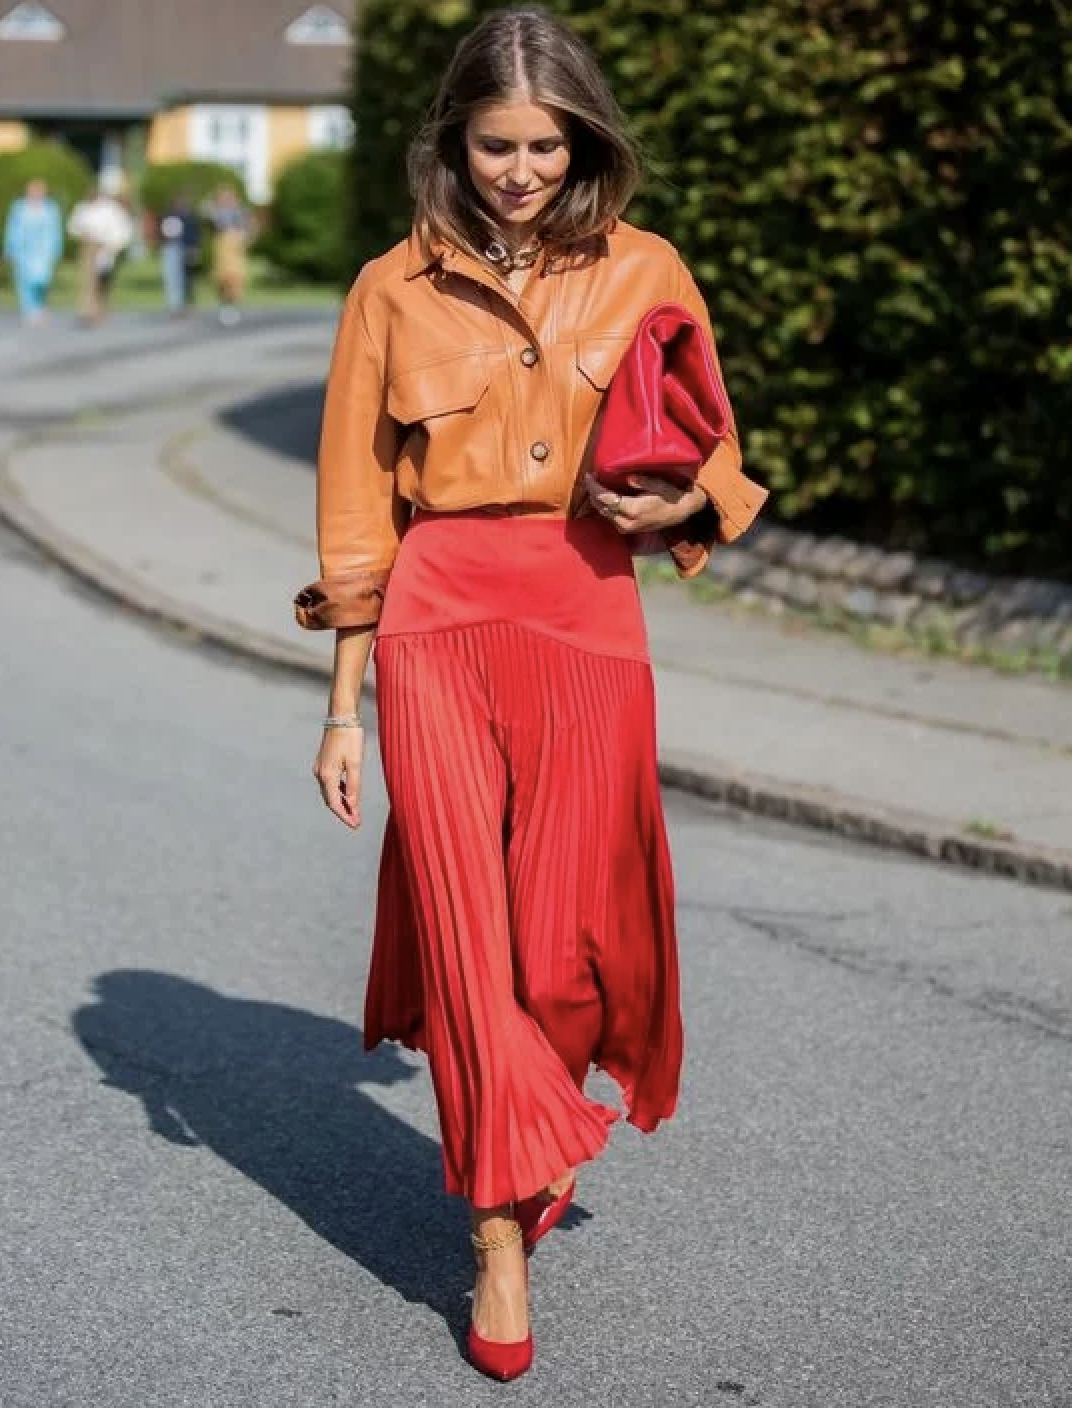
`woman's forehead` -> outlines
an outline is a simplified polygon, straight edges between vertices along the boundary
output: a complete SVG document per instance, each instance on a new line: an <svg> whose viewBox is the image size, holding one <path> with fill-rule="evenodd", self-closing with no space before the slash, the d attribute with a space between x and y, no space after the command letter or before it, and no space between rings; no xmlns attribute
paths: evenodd
<svg viewBox="0 0 1072 1408"><path fill-rule="evenodd" d="M470 120L470 130L482 136L492 136L513 142L531 142L567 136L568 127L566 116L557 109L525 99L485 104L475 111Z"/></svg>

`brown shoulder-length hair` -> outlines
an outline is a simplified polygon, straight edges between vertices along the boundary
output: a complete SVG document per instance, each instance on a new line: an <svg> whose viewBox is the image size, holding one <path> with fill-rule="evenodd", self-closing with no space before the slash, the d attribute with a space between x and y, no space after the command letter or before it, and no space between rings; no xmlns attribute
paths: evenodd
<svg viewBox="0 0 1072 1408"><path fill-rule="evenodd" d="M415 203L414 226L427 247L442 242L478 255L497 231L494 220L482 204L470 178L465 141L468 119L484 105L506 101L518 94L567 115L572 157L564 186L541 217L539 236L549 252L562 253L581 248L608 230L626 207L640 179L640 162L622 114L590 50L564 23L540 8L496 10L462 40L455 51L430 112L409 153L409 182Z"/></svg>

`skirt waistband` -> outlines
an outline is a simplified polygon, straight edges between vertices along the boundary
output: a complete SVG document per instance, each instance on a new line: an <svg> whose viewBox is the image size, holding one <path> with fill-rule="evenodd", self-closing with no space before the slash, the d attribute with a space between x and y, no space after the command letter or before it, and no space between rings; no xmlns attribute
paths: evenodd
<svg viewBox="0 0 1072 1408"><path fill-rule="evenodd" d="M378 634L382 636L435 632L495 621L505 621L540 632L583 650L647 662L648 647L629 543L597 515L571 519L472 510L446 514L417 510L404 536L388 583Z"/></svg>

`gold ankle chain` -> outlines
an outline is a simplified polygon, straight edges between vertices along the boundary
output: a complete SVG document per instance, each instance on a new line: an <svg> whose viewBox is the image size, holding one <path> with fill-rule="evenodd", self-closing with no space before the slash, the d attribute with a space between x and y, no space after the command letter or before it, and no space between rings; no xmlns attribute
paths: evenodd
<svg viewBox="0 0 1072 1408"><path fill-rule="evenodd" d="M514 1245L522 1239L522 1230L519 1223L514 1222L510 1230L496 1237L484 1237L475 1232L471 1232L470 1237L472 1243L475 1248L484 1252L501 1250Z"/></svg>

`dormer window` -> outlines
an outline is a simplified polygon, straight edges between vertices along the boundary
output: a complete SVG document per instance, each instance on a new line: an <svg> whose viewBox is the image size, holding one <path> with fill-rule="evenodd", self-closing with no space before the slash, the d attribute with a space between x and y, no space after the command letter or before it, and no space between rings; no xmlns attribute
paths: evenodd
<svg viewBox="0 0 1072 1408"><path fill-rule="evenodd" d="M0 40L10 40L54 42L63 39L66 33L65 26L43 4L27 1L19 4L0 19Z"/></svg>
<svg viewBox="0 0 1072 1408"><path fill-rule="evenodd" d="M285 32L286 42L298 45L325 45L334 46L349 45L352 41L351 27L345 17L337 11L327 5L314 5L291 24Z"/></svg>

